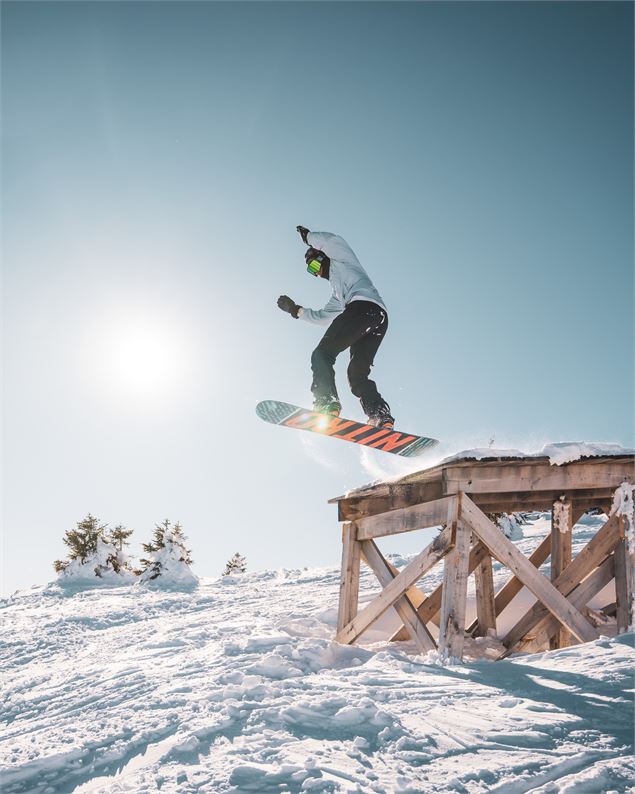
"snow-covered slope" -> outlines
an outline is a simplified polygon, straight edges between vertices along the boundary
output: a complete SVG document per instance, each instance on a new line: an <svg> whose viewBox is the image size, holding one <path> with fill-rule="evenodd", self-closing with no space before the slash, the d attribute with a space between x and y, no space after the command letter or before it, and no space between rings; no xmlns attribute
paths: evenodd
<svg viewBox="0 0 635 794"><path fill-rule="evenodd" d="M71 590L55 586L32 588L2 602L2 732L0 742L3 794L15 792L350 792L624 792L633 780L633 635L601 639L588 645L493 663L484 660L446 667L413 653L409 644L376 643L363 648L332 643L338 593L338 573L335 568L245 574L234 578L200 580L199 587L185 591L133 586ZM547 527L544 516L526 529L519 546L527 553ZM587 519L575 529L576 546L585 542L599 519ZM367 571L362 578L361 600L369 599L377 586ZM425 581L428 587L438 581L440 569Z"/></svg>

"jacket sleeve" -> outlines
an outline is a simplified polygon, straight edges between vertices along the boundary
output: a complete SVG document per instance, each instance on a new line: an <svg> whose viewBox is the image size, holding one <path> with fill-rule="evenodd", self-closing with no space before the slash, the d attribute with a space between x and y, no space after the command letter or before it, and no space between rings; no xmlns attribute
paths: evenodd
<svg viewBox="0 0 635 794"><path fill-rule="evenodd" d="M356 258L351 248L341 236L327 232L309 232L307 236L307 241L309 245L324 252L329 258L345 262Z"/></svg>
<svg viewBox="0 0 635 794"><path fill-rule="evenodd" d="M312 324L325 325L330 324L335 317L342 313L344 308L340 300L333 294L322 310L315 310L302 307L302 310L298 317Z"/></svg>

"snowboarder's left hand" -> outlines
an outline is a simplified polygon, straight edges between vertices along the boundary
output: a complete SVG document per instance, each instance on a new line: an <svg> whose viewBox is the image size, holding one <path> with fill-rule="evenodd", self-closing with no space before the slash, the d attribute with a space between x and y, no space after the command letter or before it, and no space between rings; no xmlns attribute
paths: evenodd
<svg viewBox="0 0 635 794"><path fill-rule="evenodd" d="M289 296L283 295L278 298L277 304L280 309L288 313L292 316L297 319L299 310L301 307L294 302Z"/></svg>
<svg viewBox="0 0 635 794"><path fill-rule="evenodd" d="M308 245L307 236L309 232L309 229L300 225L299 224L296 228L302 239L304 243Z"/></svg>

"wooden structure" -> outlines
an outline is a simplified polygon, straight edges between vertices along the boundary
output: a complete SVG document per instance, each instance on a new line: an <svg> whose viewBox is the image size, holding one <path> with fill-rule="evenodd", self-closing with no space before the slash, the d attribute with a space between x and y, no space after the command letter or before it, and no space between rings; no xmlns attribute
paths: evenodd
<svg viewBox="0 0 635 794"><path fill-rule="evenodd" d="M337 641L351 644L392 606L403 625L393 639L412 639L421 653L437 648L433 634L438 634L438 650L445 656L462 658L465 636L494 635L497 618L524 586L538 599L501 638L499 658L514 652L528 652L596 639L599 635L586 603L615 578L617 632L624 632L631 623L634 553L628 542L628 519L613 508L614 494L621 485L632 501L635 466L634 455L586 458L561 466L551 465L547 457L458 459L385 483L376 484L330 501L338 504L339 518L343 523L343 546ZM527 559L491 519L491 514L538 510L552 513L551 531ZM379 538L440 525L440 533L400 572L384 558L375 541ZM573 526L585 512L596 507L607 513L609 519L573 560L571 540ZM369 565L383 588L379 596L358 610L360 561ZM437 563L444 561L443 583L427 594L414 585ZM477 617L473 624L466 626L467 585L470 574L475 576ZM493 586L492 557L510 570L510 578L496 593ZM551 557L550 579L537 570Z"/></svg>

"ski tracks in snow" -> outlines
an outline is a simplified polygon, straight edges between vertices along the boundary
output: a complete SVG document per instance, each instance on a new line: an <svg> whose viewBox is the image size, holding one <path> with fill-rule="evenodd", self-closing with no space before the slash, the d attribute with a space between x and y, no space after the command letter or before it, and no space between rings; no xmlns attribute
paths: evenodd
<svg viewBox="0 0 635 794"><path fill-rule="evenodd" d="M408 645L341 646L332 642L339 584L334 568L246 574L239 577L204 581L189 593L132 586L75 591L49 586L20 593L2 602L3 626L1 637L3 733L0 742L3 794L66 792L365 792L411 794L434 792L572 792L627 791L632 775L632 635L498 663L479 661L441 668L431 657L415 656ZM376 589L369 572L362 576L361 600L368 600Z"/></svg>

